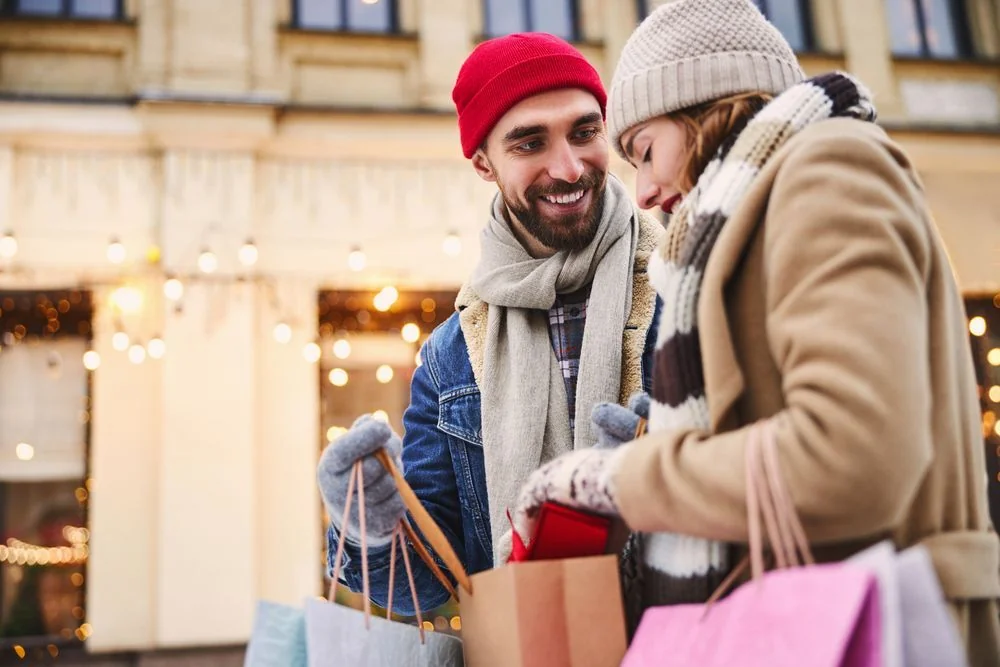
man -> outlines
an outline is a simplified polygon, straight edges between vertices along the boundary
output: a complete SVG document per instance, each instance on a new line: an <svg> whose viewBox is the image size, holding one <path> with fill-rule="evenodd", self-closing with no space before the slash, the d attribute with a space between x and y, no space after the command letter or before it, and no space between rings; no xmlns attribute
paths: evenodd
<svg viewBox="0 0 1000 667"><path fill-rule="evenodd" d="M384 606L388 591L390 535L405 511L392 481L370 455L383 446L401 459L406 478L471 574L506 562L512 545L506 510L514 507L519 489L532 471L561 453L592 446L596 437L589 418L595 405L620 402L649 387L657 301L644 271L660 225L638 214L621 182L608 173L609 154L604 121L606 94L597 72L572 45L548 34L517 34L481 43L463 64L454 89L463 152L479 175L499 188L482 235L481 260L457 298L457 312L433 332L421 351L423 364L414 372L410 404L404 415L405 439L402 443L385 424L366 416L325 451L319 467L319 484L331 518L329 552L331 572L340 530L347 530L345 581L354 591L362 588L357 512L340 526L352 463L363 459L370 585L373 601ZM430 609L447 601L448 594L419 559L411 557L421 608ZM402 613L414 612L404 576L397 576L394 606Z"/></svg>

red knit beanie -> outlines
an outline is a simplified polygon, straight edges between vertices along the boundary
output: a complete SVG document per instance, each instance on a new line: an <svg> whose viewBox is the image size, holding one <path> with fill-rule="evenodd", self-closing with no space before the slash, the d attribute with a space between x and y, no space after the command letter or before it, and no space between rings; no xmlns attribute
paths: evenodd
<svg viewBox="0 0 1000 667"><path fill-rule="evenodd" d="M477 46L460 69L452 96L457 109L462 147L465 158L471 158L499 119L512 107L526 98L555 89L576 88L588 91L597 98L603 116L606 106L606 92L598 74L580 52L567 42L553 35L542 33L517 33L486 41Z"/></svg>

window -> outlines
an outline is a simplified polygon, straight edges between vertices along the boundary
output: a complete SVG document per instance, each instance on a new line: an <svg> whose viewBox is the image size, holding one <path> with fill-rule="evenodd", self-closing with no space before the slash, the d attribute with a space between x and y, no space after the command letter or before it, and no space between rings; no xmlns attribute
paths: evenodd
<svg viewBox="0 0 1000 667"><path fill-rule="evenodd" d="M89 537L87 529L88 457L90 410L90 374L83 362L89 347L92 308L89 294L78 291L57 292L0 292L0 537L0 645L30 646L67 645L85 640L90 631L85 615L85 577Z"/></svg>
<svg viewBox="0 0 1000 667"><path fill-rule="evenodd" d="M484 20L485 34L490 38L518 32L541 32L550 33L569 41L576 41L579 35L577 6L575 0L484 0Z"/></svg>
<svg viewBox="0 0 1000 667"><path fill-rule="evenodd" d="M971 56L971 40L962 0L886 0L886 14L889 25L892 53L898 56L943 59L952 59Z"/></svg>
<svg viewBox="0 0 1000 667"><path fill-rule="evenodd" d="M31 17L49 17L98 20L116 20L124 18L123 5L123 0L0 0L0 8L4 14Z"/></svg>
<svg viewBox="0 0 1000 667"><path fill-rule="evenodd" d="M396 0L293 0L293 26L303 29L366 33L393 33L398 31Z"/></svg>
<svg viewBox="0 0 1000 667"><path fill-rule="evenodd" d="M967 297L965 303L969 321L970 339L981 403L983 435L985 440L989 506L994 525L1000 525L1000 293L990 296Z"/></svg>

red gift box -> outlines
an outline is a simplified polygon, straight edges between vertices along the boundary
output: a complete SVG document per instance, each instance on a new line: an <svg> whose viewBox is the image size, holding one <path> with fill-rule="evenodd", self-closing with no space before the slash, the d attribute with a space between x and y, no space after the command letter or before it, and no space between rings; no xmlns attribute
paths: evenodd
<svg viewBox="0 0 1000 667"><path fill-rule="evenodd" d="M533 535L527 545L514 529L512 552L507 562L535 561L587 557L606 554L611 528L611 518L596 514L582 511L551 502L545 502L540 508Z"/></svg>

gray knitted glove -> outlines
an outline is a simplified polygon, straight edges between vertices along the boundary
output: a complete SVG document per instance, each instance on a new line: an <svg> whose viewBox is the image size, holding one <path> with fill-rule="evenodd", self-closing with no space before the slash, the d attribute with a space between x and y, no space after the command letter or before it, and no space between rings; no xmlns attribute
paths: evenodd
<svg viewBox="0 0 1000 667"><path fill-rule="evenodd" d="M614 403L601 403L594 406L591 414L591 418L598 441L595 446L599 448L614 448L625 442L629 442L635 439L640 417L648 421L650 400L648 393L643 392L634 394L630 399L628 409Z"/></svg>
<svg viewBox="0 0 1000 667"><path fill-rule="evenodd" d="M336 439L327 446L320 459L317 476L320 490L332 523L338 532L346 530L346 539L356 545L360 545L360 529L356 484L347 527L341 526L351 472L356 461L361 460L365 494L367 542L369 546L383 546L390 543L394 529L407 510L391 476L373 454L384 447L400 468L401 440L386 423L366 415L355 421L350 430Z"/></svg>

